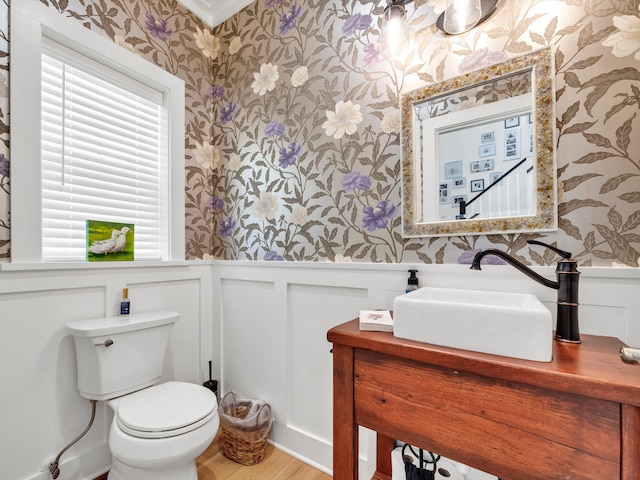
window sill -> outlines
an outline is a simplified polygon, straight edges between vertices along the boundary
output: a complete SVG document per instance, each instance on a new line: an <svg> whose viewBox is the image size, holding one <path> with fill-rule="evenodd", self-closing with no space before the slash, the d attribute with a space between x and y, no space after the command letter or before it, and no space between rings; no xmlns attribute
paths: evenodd
<svg viewBox="0 0 640 480"><path fill-rule="evenodd" d="M98 263L80 262L61 262L39 263L12 263L8 262L0 263L0 271L46 271L69 270L84 270L107 269L136 269L145 268L178 267L211 264L211 261L195 260L174 260L170 261L151 261L145 262L141 261L127 262L102 262Z"/></svg>

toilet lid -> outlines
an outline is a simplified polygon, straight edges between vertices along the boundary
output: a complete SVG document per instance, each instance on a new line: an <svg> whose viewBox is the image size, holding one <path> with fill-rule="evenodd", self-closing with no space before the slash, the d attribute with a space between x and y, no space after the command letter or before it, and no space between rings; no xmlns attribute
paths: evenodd
<svg viewBox="0 0 640 480"><path fill-rule="evenodd" d="M163 438L180 435L193 430L208 422L211 418L217 414L217 403L215 395L208 389L199 385L180 382L167 382L167 383L151 387L140 391L123 398L118 406L116 421L121 430L130 435L143 438Z"/></svg>

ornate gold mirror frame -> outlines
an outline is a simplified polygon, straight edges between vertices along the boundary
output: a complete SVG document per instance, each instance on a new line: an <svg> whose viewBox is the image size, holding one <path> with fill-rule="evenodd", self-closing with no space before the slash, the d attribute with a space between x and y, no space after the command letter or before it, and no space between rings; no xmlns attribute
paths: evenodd
<svg viewBox="0 0 640 480"><path fill-rule="evenodd" d="M469 235L557 230L556 175L554 136L555 131L553 54L551 47L510 59L502 63L406 93L402 97L402 130L401 134L403 178L402 185L403 236L408 237ZM424 195L438 195L438 175L430 175L437 167L424 165L422 161L423 142L436 141L438 139L422 139L418 131L425 109L420 107L431 102L437 102L444 98L463 98L475 106L492 102L487 93L500 81L506 78L523 74L530 71L531 85L531 117L533 128L533 171L535 176L534 193L535 212L531 215L484 218L425 221L423 202ZM438 159L434 158L429 161L437 164Z"/></svg>

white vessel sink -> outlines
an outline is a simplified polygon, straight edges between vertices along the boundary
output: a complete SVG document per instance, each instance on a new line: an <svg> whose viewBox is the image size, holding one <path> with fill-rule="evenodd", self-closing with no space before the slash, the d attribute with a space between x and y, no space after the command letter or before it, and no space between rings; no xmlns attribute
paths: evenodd
<svg viewBox="0 0 640 480"><path fill-rule="evenodd" d="M425 287L395 298L394 303L394 335L398 337L438 345L516 358L545 362L552 360L553 325L551 312L532 294L509 293L469 290Z"/></svg>

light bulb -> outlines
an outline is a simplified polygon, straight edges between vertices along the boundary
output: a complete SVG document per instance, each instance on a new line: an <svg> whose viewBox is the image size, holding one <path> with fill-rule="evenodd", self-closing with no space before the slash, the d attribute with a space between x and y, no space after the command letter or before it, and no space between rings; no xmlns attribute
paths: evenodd
<svg viewBox="0 0 640 480"><path fill-rule="evenodd" d="M406 15L405 7L400 1L390 2L385 10L385 22L383 34L385 47L392 57L396 57L400 52L406 43L408 38Z"/></svg>
<svg viewBox="0 0 640 480"><path fill-rule="evenodd" d="M447 0L446 7L444 14L444 18L443 29L449 34L454 35L463 33L471 29L477 24L481 17L481 0Z"/></svg>

